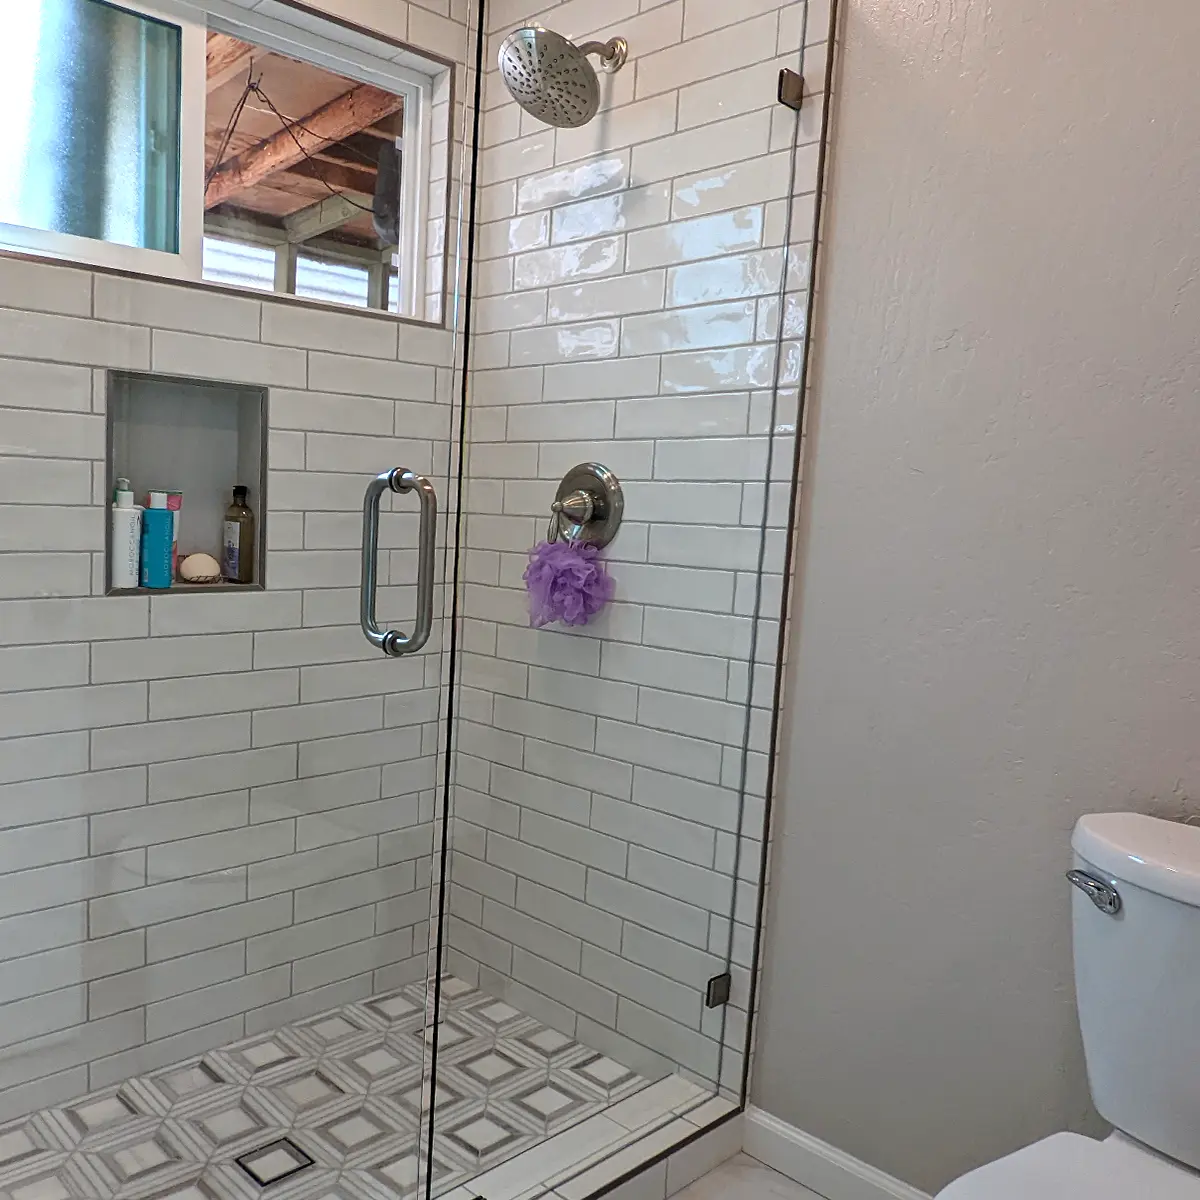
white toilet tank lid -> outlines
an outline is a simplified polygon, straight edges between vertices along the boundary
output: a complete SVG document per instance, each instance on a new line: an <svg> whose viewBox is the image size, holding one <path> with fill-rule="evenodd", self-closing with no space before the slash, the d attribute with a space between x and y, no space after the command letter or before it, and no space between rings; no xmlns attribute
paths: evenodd
<svg viewBox="0 0 1200 1200"><path fill-rule="evenodd" d="M939 1192L936 1200L1200 1200L1200 1176L1116 1135L1102 1142L1076 1134L1058 1133L966 1175Z"/></svg>
<svg viewBox="0 0 1200 1200"><path fill-rule="evenodd" d="M1072 840L1073 849L1082 858L1115 878L1192 906L1200 907L1200 827L1133 813L1109 813L1082 816L1077 823Z"/></svg>

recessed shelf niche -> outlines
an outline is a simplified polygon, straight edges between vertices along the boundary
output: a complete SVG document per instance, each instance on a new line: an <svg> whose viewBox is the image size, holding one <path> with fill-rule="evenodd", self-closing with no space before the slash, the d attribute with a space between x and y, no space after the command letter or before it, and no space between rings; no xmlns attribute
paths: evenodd
<svg viewBox="0 0 1200 1200"><path fill-rule="evenodd" d="M105 566L105 594L229 593L263 589L266 527L266 473L267 388L208 380L109 370L107 380L107 503L111 506L115 479L129 478L137 504L143 504L150 489L183 492L178 538L180 560L191 553L205 552L220 560L223 519L235 485L248 486L250 505L256 516L255 579L249 584L189 585L176 581L170 589L112 589L111 521L107 522Z"/></svg>

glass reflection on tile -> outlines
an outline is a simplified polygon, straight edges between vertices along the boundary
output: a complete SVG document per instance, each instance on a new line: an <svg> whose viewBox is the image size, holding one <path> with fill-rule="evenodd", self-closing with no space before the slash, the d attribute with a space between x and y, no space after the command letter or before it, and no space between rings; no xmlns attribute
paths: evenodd
<svg viewBox="0 0 1200 1200"><path fill-rule="evenodd" d="M518 193L518 211L523 212L538 208L550 207L587 196L617 190L628 183L628 169L625 155L598 158L528 177L520 183Z"/></svg>

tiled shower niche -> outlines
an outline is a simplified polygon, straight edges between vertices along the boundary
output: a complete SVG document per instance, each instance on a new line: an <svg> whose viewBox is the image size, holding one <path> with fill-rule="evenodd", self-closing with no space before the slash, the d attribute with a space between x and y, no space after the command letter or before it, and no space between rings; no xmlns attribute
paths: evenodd
<svg viewBox="0 0 1200 1200"><path fill-rule="evenodd" d="M116 478L130 479L137 504L144 505L149 490L183 492L178 534L180 561L190 554L204 551L220 561L223 517L236 485L246 485L256 521L254 582L189 585L176 580L168 591L153 589L155 595L177 592L241 592L264 589L267 470L265 464L268 394L264 387L195 378L110 370L107 377L107 414L106 492L110 505ZM108 595L137 594L151 589L113 589L110 521L106 531L105 590Z"/></svg>

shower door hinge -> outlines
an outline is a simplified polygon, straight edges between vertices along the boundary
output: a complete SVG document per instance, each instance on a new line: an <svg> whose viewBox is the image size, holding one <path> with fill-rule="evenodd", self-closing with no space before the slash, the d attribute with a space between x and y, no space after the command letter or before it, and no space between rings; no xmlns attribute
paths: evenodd
<svg viewBox="0 0 1200 1200"><path fill-rule="evenodd" d="M731 975L728 971L710 978L706 986L705 1001L706 1007L713 1008L724 1005L730 1000L731 986Z"/></svg>
<svg viewBox="0 0 1200 1200"><path fill-rule="evenodd" d="M803 80L801 75L789 69L785 68L780 70L778 81L778 102L796 111L801 109L803 98Z"/></svg>

